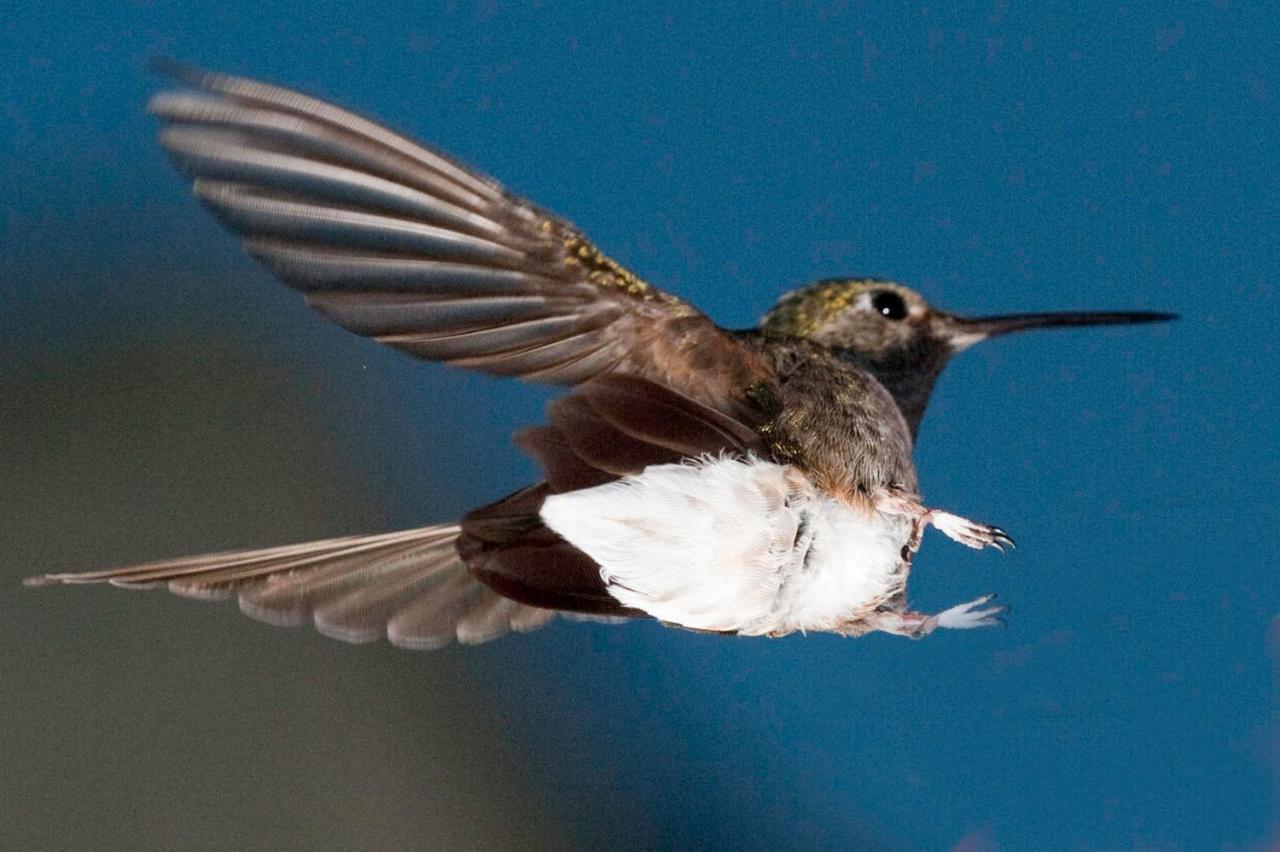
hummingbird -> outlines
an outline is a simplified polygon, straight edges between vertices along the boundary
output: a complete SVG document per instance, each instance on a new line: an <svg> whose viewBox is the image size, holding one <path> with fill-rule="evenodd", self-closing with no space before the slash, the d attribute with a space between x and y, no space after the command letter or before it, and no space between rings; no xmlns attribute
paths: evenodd
<svg viewBox="0 0 1280 852"><path fill-rule="evenodd" d="M1156 322L1174 315L1134 311L1021 314L973 318L941 310L901 283L862 277L827 279L784 295L753 330L725 330L688 302L658 289L599 250L578 228L447 155L342 108L284 87L170 63L162 69L182 87L153 97L148 109L162 121L161 142L198 197L258 261L335 324L421 359L571 388L548 404L545 423L516 433L515 442L541 466L542 480L464 516L459 523L30 578L28 584L107 582L119 586L161 586L196 599L235 597L248 615L277 624L313 623L325 635L356 643L385 637L400 647L423 649L535 629L557 616L612 621L645 618L696 631L756 636L825 631L850 637L879 631L918 639L938 629L999 625L1006 610L988 594L932 614L908 607L907 577L927 526L974 549L1013 547L1007 532L925 503L918 485L912 448L935 381L954 355L988 338L1030 329Z"/></svg>

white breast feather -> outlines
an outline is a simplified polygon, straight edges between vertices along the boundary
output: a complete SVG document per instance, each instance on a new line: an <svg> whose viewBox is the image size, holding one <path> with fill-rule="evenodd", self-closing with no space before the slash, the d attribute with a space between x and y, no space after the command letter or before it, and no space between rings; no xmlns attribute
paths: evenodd
<svg viewBox="0 0 1280 852"><path fill-rule="evenodd" d="M908 523L895 517L860 513L822 495L784 466L754 459L706 458L696 462L653 466L636 475L597 487L548 497L540 514L549 527L596 561L609 591L620 603L643 611L659 619L693 628L758 634L830 629L853 612L901 587L906 579L899 553L910 532Z"/></svg>

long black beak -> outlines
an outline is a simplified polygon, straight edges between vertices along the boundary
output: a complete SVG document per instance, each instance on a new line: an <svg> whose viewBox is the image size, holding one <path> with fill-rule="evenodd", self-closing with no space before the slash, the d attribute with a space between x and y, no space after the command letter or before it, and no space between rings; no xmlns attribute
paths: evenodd
<svg viewBox="0 0 1280 852"><path fill-rule="evenodd" d="M947 315L944 333L956 350L962 349L987 338L1025 330L1068 327L1141 324L1178 320L1178 314L1159 312L1136 311L1132 312L1060 312L1015 314L976 318L969 318Z"/></svg>

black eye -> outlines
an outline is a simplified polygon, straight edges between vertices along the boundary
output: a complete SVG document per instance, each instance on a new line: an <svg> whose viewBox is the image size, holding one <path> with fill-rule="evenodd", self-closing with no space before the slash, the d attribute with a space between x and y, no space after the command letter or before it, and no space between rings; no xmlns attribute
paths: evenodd
<svg viewBox="0 0 1280 852"><path fill-rule="evenodd" d="M879 291L872 295L871 304L874 310L890 320L902 320L907 314L907 308L903 299L897 294L890 291Z"/></svg>

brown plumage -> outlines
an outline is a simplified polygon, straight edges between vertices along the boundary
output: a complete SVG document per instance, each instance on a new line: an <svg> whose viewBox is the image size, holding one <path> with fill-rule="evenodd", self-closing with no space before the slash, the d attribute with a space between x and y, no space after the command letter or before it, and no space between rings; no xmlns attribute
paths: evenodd
<svg viewBox="0 0 1280 852"><path fill-rule="evenodd" d="M165 123L160 139L199 197L259 261L336 324L422 359L576 387L548 407L547 424L520 432L515 440L543 466L544 480L470 514L455 525L152 563L107 571L45 575L32 582L108 582L123 586L160 585L196 598L236 595L245 613L282 625L311 620L326 634L354 642L386 637L404 647L429 648L454 639L469 642L542 625L559 610L606 618L647 615L618 601L594 560L547 527L540 514L546 500L635 476L649 468L715 458L753 460L784 466L789 480L867 513L877 506L920 513L911 444L933 383L952 354L985 337L1020 328L1165 319L1155 314L1034 315L971 321L934 309L906 287L872 279L830 280L784 297L756 332L728 333L686 302L656 289L599 251L570 223L508 192L492 180L435 151L335 106L277 86L170 65L166 70L193 90L155 96L149 109ZM897 593L888 608L905 613L905 599ZM849 624L846 633L864 633L868 624ZM921 632L920 622L894 632Z"/></svg>

